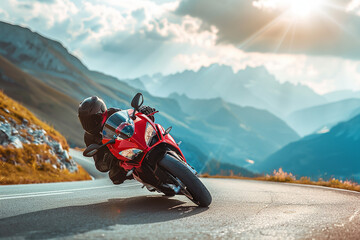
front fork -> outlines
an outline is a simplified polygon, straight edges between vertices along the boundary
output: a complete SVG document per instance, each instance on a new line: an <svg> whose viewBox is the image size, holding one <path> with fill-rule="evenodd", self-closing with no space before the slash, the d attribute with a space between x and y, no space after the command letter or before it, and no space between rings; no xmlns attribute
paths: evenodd
<svg viewBox="0 0 360 240"><path fill-rule="evenodd" d="M161 169L156 166L155 169L154 169L145 162L143 162L142 166L139 168L134 168L128 171L128 175L132 174L136 180L143 184L148 190L152 192L155 191L162 192L166 194L167 195L173 195L179 192L180 190L181 189L176 189L171 186L167 185L166 182L168 182L168 176Z"/></svg>

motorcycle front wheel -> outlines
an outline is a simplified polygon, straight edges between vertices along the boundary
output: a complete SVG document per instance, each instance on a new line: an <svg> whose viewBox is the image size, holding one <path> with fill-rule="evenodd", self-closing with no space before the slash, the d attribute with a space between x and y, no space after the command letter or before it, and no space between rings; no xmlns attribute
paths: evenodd
<svg viewBox="0 0 360 240"><path fill-rule="evenodd" d="M212 201L212 197L207 189L197 176L183 163L169 154L165 154L164 158L158 164L171 175L176 184L180 185L182 189L182 193L192 201L198 205L202 207L208 207Z"/></svg>

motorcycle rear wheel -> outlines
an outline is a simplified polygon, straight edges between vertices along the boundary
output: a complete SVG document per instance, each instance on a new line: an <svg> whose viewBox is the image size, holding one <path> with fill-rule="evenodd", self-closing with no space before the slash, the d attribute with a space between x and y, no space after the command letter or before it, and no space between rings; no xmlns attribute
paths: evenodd
<svg viewBox="0 0 360 240"><path fill-rule="evenodd" d="M178 181L180 181L180 185L185 188L185 192L192 194L189 197L188 194L183 194L191 200L198 205L202 207L208 207L212 201L212 197L207 189L197 176L181 162L179 160L168 154L166 154L163 159L158 164L169 173Z"/></svg>

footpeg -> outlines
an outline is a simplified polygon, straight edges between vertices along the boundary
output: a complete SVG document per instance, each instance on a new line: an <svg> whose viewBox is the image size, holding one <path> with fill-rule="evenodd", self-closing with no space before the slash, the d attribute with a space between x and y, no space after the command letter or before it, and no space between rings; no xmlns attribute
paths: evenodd
<svg viewBox="0 0 360 240"><path fill-rule="evenodd" d="M135 169L135 167L133 168L127 172L126 177L128 177L132 175Z"/></svg>

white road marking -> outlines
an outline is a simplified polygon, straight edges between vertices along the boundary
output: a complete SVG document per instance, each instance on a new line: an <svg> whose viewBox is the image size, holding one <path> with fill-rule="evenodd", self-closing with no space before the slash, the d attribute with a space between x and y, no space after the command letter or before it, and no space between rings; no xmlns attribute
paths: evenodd
<svg viewBox="0 0 360 240"><path fill-rule="evenodd" d="M107 188L113 187L124 188L136 186L141 186L141 185L137 183L135 184L119 186L115 185L105 186L91 187L85 188L69 189L53 191L37 192L24 193L14 194L4 195L0 195L0 200L10 199L23 198L31 197L46 196L53 195L66 194L73 193L73 191L90 190L94 189Z"/></svg>
<svg viewBox="0 0 360 240"><path fill-rule="evenodd" d="M349 222L353 222L352 221L359 212L359 209L355 211L353 215L349 218Z"/></svg>
<svg viewBox="0 0 360 240"><path fill-rule="evenodd" d="M24 198L35 197L39 197L52 195L69 194L74 192L58 192L60 193L56 193L40 194L35 194L29 195L17 196L1 197L0 200L15 199Z"/></svg>

